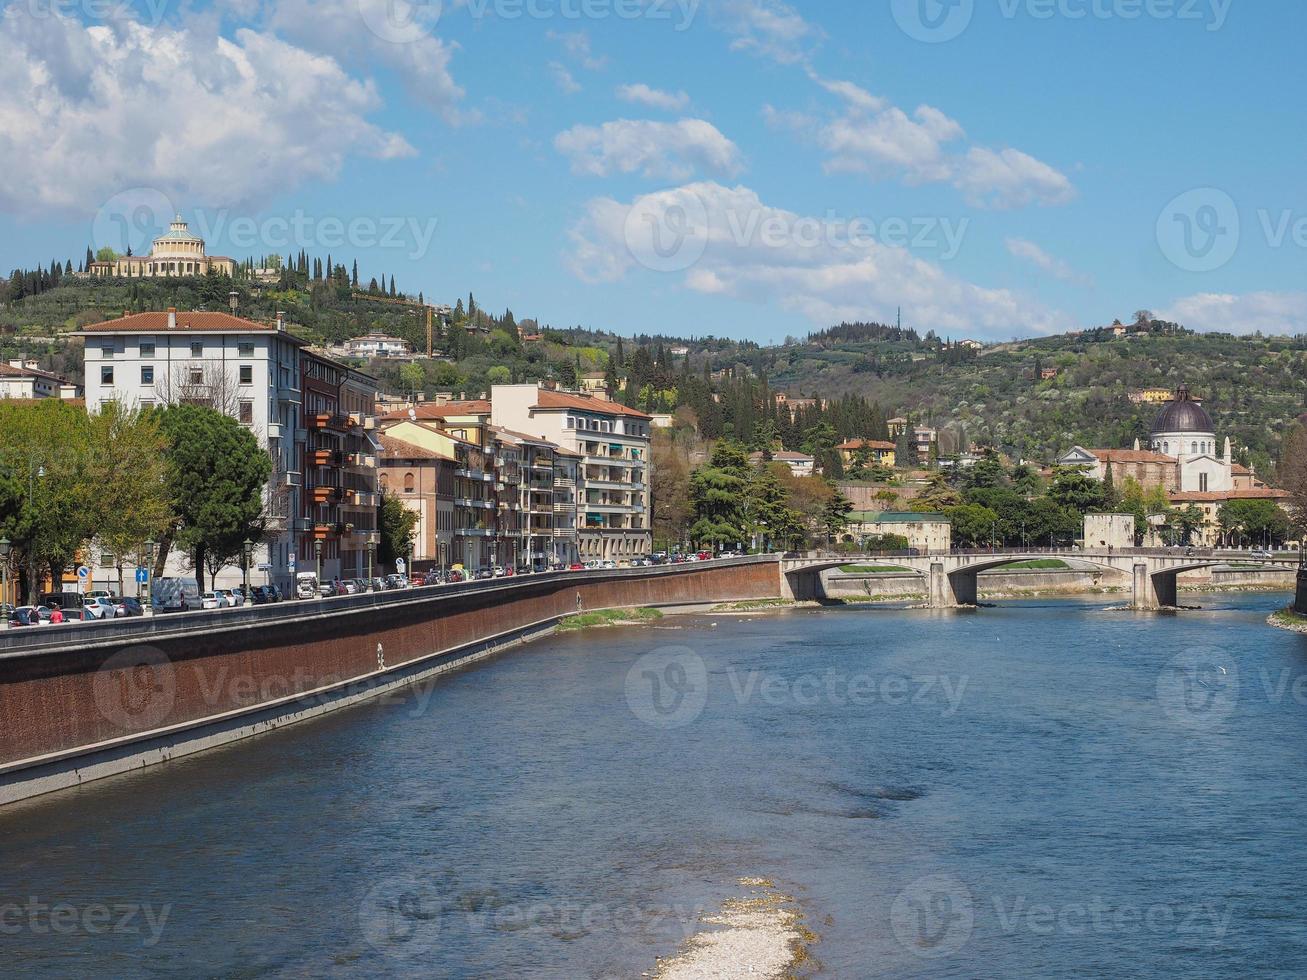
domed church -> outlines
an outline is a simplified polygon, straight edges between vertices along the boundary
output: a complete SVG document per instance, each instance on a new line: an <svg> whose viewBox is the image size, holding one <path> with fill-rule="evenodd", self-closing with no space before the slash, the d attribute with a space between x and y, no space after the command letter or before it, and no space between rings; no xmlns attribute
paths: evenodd
<svg viewBox="0 0 1307 980"><path fill-rule="evenodd" d="M95 277L178 277L206 275L211 271L228 276L235 276L236 262L229 257L207 255L205 240L190 232L187 222L178 214L171 223L168 231L154 240L149 256L120 256L112 261L93 261L86 274Z"/></svg>
<svg viewBox="0 0 1307 980"><path fill-rule="evenodd" d="M1138 439L1131 450L1074 448L1057 461L1059 466L1078 467L1103 481L1109 474L1118 490L1128 477L1138 482L1145 490L1162 487L1173 507L1198 506L1209 523L1203 538L1213 537L1219 508L1228 501L1238 499L1283 499L1289 496L1285 491L1275 489L1258 479L1254 471L1234 462L1230 440L1226 438L1219 443L1211 416L1186 385L1181 385L1155 418L1148 437L1148 449L1142 448Z"/></svg>

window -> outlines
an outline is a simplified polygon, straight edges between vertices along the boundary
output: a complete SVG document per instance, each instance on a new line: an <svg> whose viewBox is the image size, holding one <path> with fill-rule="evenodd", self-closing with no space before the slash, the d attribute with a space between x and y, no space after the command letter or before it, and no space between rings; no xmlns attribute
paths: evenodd
<svg viewBox="0 0 1307 980"><path fill-rule="evenodd" d="M239 383L243 385L251 385L253 382L253 369L251 365L240 365L239 370Z"/></svg>
<svg viewBox="0 0 1307 980"><path fill-rule="evenodd" d="M238 343L238 352L240 356L251 357L254 355L254 345L252 341L242 341Z"/></svg>
<svg viewBox="0 0 1307 980"><path fill-rule="evenodd" d="M152 385L154 382L154 367L150 365L141 366L140 372L142 385Z"/></svg>
<svg viewBox="0 0 1307 980"><path fill-rule="evenodd" d="M239 423L246 425L253 425L253 402L248 400L242 400L239 404Z"/></svg>
<svg viewBox="0 0 1307 980"><path fill-rule="evenodd" d="M112 385L114 382L114 370L112 366L105 366L101 368L101 385Z"/></svg>
<svg viewBox="0 0 1307 980"><path fill-rule="evenodd" d="M383 472L379 476L379 484L380 488L383 492L387 490L389 481L387 473Z"/></svg>
<svg viewBox="0 0 1307 980"><path fill-rule="evenodd" d="M191 356L198 358L203 356L203 346L202 342L191 342Z"/></svg>
<svg viewBox="0 0 1307 980"><path fill-rule="evenodd" d="M101 350L101 357L107 359L113 358L115 351L114 345L104 345Z"/></svg>
<svg viewBox="0 0 1307 980"><path fill-rule="evenodd" d="M203 374L202 369L195 367L189 369L189 383L192 385L199 385L203 383Z"/></svg>
<svg viewBox="0 0 1307 980"><path fill-rule="evenodd" d="M1200 492L1208 492L1208 474L1202 473L1199 477Z"/></svg>
<svg viewBox="0 0 1307 980"><path fill-rule="evenodd" d="M404 477L404 493L413 493L415 489L415 478L413 472L407 472Z"/></svg>
<svg viewBox="0 0 1307 980"><path fill-rule="evenodd" d="M141 342L140 347L140 356L143 358L152 358L155 354L155 344L152 342Z"/></svg>

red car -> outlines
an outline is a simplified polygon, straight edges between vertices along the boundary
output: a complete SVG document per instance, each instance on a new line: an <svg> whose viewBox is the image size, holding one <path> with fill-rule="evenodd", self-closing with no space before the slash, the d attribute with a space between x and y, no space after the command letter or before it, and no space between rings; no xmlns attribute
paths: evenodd
<svg viewBox="0 0 1307 980"><path fill-rule="evenodd" d="M575 562L570 564L568 568L569 571L585 571L585 565L579 562Z"/></svg>
<svg viewBox="0 0 1307 980"><path fill-rule="evenodd" d="M708 551L699 551L696 556L698 561L709 561L713 559L712 553Z"/></svg>

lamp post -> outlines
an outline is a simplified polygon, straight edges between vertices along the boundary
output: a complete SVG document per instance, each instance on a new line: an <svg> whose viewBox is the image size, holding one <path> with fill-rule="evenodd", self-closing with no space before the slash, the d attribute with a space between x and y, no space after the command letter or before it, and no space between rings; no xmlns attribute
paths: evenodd
<svg viewBox="0 0 1307 980"><path fill-rule="evenodd" d="M146 555L146 578L145 587L146 601L142 602L144 614L148 616L153 616L152 586L153 576L153 564L157 542L151 537L145 543Z"/></svg>
<svg viewBox="0 0 1307 980"><path fill-rule="evenodd" d="M316 564L316 578L320 589L322 584L322 559L323 543L321 538L315 538L314 543L314 552Z"/></svg>
<svg viewBox="0 0 1307 980"><path fill-rule="evenodd" d="M377 546L375 540L370 539L368 543L368 584L370 593L376 591L374 575L374 565Z"/></svg>
<svg viewBox="0 0 1307 980"><path fill-rule="evenodd" d="M3 585L0 589L0 610L3 614L0 618L4 620L0 629L9 629L9 611L4 608L8 603L9 596L8 563L12 548L12 544L7 537L0 537L0 581Z"/></svg>
<svg viewBox="0 0 1307 980"><path fill-rule="evenodd" d="M254 545L250 539L246 537L242 547L242 560L244 606L251 606L254 604L250 590L249 579L249 568L252 556Z"/></svg>

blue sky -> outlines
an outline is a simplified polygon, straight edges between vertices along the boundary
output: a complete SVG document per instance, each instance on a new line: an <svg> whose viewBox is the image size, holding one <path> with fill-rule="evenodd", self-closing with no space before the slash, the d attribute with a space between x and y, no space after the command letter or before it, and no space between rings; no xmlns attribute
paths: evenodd
<svg viewBox="0 0 1307 980"><path fill-rule="evenodd" d="M56 14L41 0L3 7L0 74L0 268L80 257L87 243L121 245L124 215L144 241L175 207L210 239L210 252L235 256L299 250L359 263L365 277L393 271L402 287L447 302L472 290L485 305L555 324L776 340L850 318L891 320L901 304L905 323L955 337L998 339L1098 325L1146 307L1200 329L1307 331L1307 298L1300 275L1307 248L1301 39L1307 31L1307 8L1287 0L900 0L788 4L775 0L451 0L409 7L406 0L237 0L197 6L154 0L82 0Z"/></svg>

